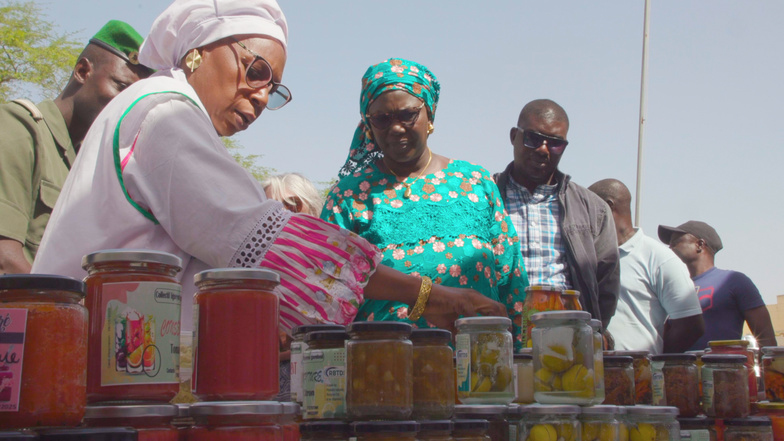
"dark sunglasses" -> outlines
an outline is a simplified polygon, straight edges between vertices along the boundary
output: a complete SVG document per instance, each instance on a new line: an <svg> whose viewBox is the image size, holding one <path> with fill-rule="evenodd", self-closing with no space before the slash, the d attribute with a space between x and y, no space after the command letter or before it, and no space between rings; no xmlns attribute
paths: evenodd
<svg viewBox="0 0 784 441"><path fill-rule="evenodd" d="M271 84L272 87L269 93L268 101L266 108L270 110L276 110L281 108L291 101L292 97L290 90L284 85L280 83L276 83L273 78L273 71L268 61L248 48L239 40L233 39L237 44L255 57L251 63L247 66L245 78L247 85L254 89L261 89Z"/></svg>
<svg viewBox="0 0 784 441"><path fill-rule="evenodd" d="M523 145L528 148L532 149L536 149L545 144L552 153L558 154L562 153L568 144L568 140L547 135L531 130L516 127L523 135Z"/></svg>
<svg viewBox="0 0 784 441"><path fill-rule="evenodd" d="M406 127L412 127L418 119L421 110L425 105L424 103L416 109L406 109L394 112L371 115L365 114L366 117L374 127L380 130L384 130L389 128L395 120L396 120Z"/></svg>

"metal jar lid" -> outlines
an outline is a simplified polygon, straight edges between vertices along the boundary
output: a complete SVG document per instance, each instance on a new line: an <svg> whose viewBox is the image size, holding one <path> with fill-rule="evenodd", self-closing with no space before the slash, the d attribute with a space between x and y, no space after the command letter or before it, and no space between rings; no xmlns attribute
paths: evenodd
<svg viewBox="0 0 784 441"><path fill-rule="evenodd" d="M220 268L207 270L197 273L194 277L194 283L198 285L199 283L211 281L226 281L243 280L266 281L273 282L277 284L280 283L280 277L276 272L264 269L244 268Z"/></svg>
<svg viewBox="0 0 784 441"><path fill-rule="evenodd" d="M532 285L525 288L525 292L527 293L541 291L557 292L560 293L563 291L561 288L555 286L549 285Z"/></svg>
<svg viewBox="0 0 784 441"><path fill-rule="evenodd" d="M373 322L367 321L365 322L355 322L351 323L346 327L346 331L353 336L358 333L371 332L391 332L402 333L409 336L414 328L408 323L387 321L385 322Z"/></svg>
<svg viewBox="0 0 784 441"><path fill-rule="evenodd" d="M473 416L491 416L503 417L508 410L508 405L495 405L491 404L489 405L456 405L454 408L454 414L456 418L459 417L470 418Z"/></svg>
<svg viewBox="0 0 784 441"><path fill-rule="evenodd" d="M676 353L671 353L667 354L660 354L651 356L651 361L668 361L687 362L696 363L696 355L692 354Z"/></svg>
<svg viewBox="0 0 784 441"><path fill-rule="evenodd" d="M455 323L455 326L459 328L463 326L500 326L509 327L513 324L510 319L506 317L467 317L458 319Z"/></svg>
<svg viewBox="0 0 784 441"><path fill-rule="evenodd" d="M515 353L513 354L513 358L514 362L520 362L533 360L533 354L529 352L530 353Z"/></svg>
<svg viewBox="0 0 784 441"><path fill-rule="evenodd" d="M186 418L190 417L190 408L191 404L189 403L180 403L176 404L178 411L177 417L180 418Z"/></svg>
<svg viewBox="0 0 784 441"><path fill-rule="evenodd" d="M549 415L556 414L575 415L579 415L581 411L579 406L573 405L550 405L534 404L527 406L528 413L534 415Z"/></svg>
<svg viewBox="0 0 784 441"><path fill-rule="evenodd" d="M340 330L328 330L324 331L320 330L318 331L314 331L306 334L304 341L309 344L315 341L338 341L342 342L351 338L348 333L344 331Z"/></svg>
<svg viewBox="0 0 784 441"><path fill-rule="evenodd" d="M635 359L640 358L648 358L651 354L647 351L631 351L617 350L615 351L605 351L605 355L628 356L630 356Z"/></svg>
<svg viewBox="0 0 784 441"><path fill-rule="evenodd" d="M7 440L38 440L39 438L36 433L26 429L22 430L4 430L0 431L0 440L4 441Z"/></svg>
<svg viewBox="0 0 784 441"><path fill-rule="evenodd" d="M614 405L593 405L595 406L582 407L580 412L584 415L614 415L620 413L619 407Z"/></svg>
<svg viewBox="0 0 784 441"><path fill-rule="evenodd" d="M515 417L520 417L523 415L528 413L528 406L521 405L514 403L509 403L506 414L509 416Z"/></svg>
<svg viewBox="0 0 784 441"><path fill-rule="evenodd" d="M578 320L588 322L590 321L591 317L590 313L583 311L546 311L533 314L531 317L531 321L535 323L544 320Z"/></svg>
<svg viewBox="0 0 784 441"><path fill-rule="evenodd" d="M452 336L451 332L447 330L434 328L423 328L419 329L414 329L410 336L410 340L413 342L424 340L437 340L444 343L448 343L451 342Z"/></svg>
<svg viewBox="0 0 784 441"><path fill-rule="evenodd" d="M762 353L765 355L777 355L784 354L784 347L780 346L770 346L766 347L762 347Z"/></svg>
<svg viewBox="0 0 784 441"><path fill-rule="evenodd" d="M168 253L156 250L136 249L108 249L98 251L85 255L82 259L82 268L86 270L88 266L98 263L117 262L133 262L156 263L177 267L178 271L182 269L182 261L178 256Z"/></svg>
<svg viewBox="0 0 784 441"><path fill-rule="evenodd" d="M637 405L634 406L626 406L627 414L630 415L670 415L676 417L679 413L678 407L666 406Z"/></svg>
<svg viewBox="0 0 784 441"><path fill-rule="evenodd" d="M709 348L712 348L728 346L740 346L747 347L749 346L749 342L745 340L715 340L713 341L709 341L708 344Z"/></svg>
<svg viewBox="0 0 784 441"><path fill-rule="evenodd" d="M299 424L299 429L300 433L313 433L324 432L331 433L348 434L350 431L350 423L342 421L304 421Z"/></svg>
<svg viewBox="0 0 784 441"><path fill-rule="evenodd" d="M677 419L681 426L700 427L708 428L715 425L715 419L703 416L699 417L678 417Z"/></svg>
<svg viewBox="0 0 784 441"><path fill-rule="evenodd" d="M563 290L561 294L564 296L580 296L580 291L576 290L566 289L564 290Z"/></svg>
<svg viewBox="0 0 784 441"><path fill-rule="evenodd" d="M486 431L489 429L490 425L489 421L485 419L453 419L454 431L469 430L479 430Z"/></svg>
<svg viewBox="0 0 784 441"><path fill-rule="evenodd" d="M285 415L299 415L301 410L301 408L299 404L291 402L281 402L282 408L282 413Z"/></svg>
<svg viewBox="0 0 784 441"><path fill-rule="evenodd" d="M417 432L419 429L419 424L415 421L365 421L361 422L355 422L351 424L354 434L371 433L386 433Z"/></svg>
<svg viewBox="0 0 784 441"><path fill-rule="evenodd" d="M596 319L591 319L589 323L592 328L596 331L601 329L602 327L602 323L600 320Z"/></svg>
<svg viewBox="0 0 784 441"><path fill-rule="evenodd" d="M738 354L707 354L701 357L701 359L705 364L712 363L734 363L743 364L748 362L748 358L744 355Z"/></svg>
<svg viewBox="0 0 784 441"><path fill-rule="evenodd" d="M85 408L84 419L119 418L133 418L156 417L175 417L179 415L179 410L177 405L169 404L131 404L127 405L90 405Z"/></svg>
<svg viewBox="0 0 784 441"><path fill-rule="evenodd" d="M736 418L724 419L723 421L726 426L745 427L771 427L772 425L770 418L766 417L756 417Z"/></svg>
<svg viewBox="0 0 784 441"><path fill-rule="evenodd" d="M420 426L419 428L419 432L434 431L452 431L454 427L454 423L450 420L422 420L418 422Z"/></svg>
<svg viewBox="0 0 784 441"><path fill-rule="evenodd" d="M190 415L193 417L221 415L219 416L244 415L260 415L269 416L280 415L284 412L281 403L270 401L229 401L225 402L200 402L191 404Z"/></svg>
<svg viewBox="0 0 784 441"><path fill-rule="evenodd" d="M605 366L610 365L615 365L632 364L634 359L630 356L608 355L603 355L603 362Z"/></svg>
<svg viewBox="0 0 784 441"><path fill-rule="evenodd" d="M64 291L76 294L83 298L85 294L85 284L81 281L68 277L56 275L30 274L10 274L10 275L0 275L0 291L5 290L25 290L48 291Z"/></svg>
<svg viewBox="0 0 784 441"><path fill-rule="evenodd" d="M47 429L38 431L39 439L43 441L47 440L58 441L103 441L107 440L118 441L137 441L137 431L131 428L113 427L97 427L95 428L69 428Z"/></svg>

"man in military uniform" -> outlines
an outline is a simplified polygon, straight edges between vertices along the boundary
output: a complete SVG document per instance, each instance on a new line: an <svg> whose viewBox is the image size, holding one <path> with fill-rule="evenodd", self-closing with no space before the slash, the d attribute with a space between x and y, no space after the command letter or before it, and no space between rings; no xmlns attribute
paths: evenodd
<svg viewBox="0 0 784 441"><path fill-rule="evenodd" d="M44 101L36 105L27 100L18 100L0 105L0 218L0 273L28 273L55 203L83 139L95 118L109 101L131 84L150 75L152 71L138 63L138 51L143 39L130 25L112 19L93 37L80 55L68 83L61 94L53 100Z"/></svg>

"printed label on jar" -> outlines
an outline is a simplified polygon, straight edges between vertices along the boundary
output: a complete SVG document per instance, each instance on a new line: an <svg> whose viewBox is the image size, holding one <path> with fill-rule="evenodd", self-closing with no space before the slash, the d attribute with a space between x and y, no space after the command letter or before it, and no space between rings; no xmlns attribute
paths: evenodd
<svg viewBox="0 0 784 441"><path fill-rule="evenodd" d="M651 362L652 380L652 401L653 405L663 406L667 405L665 389L665 380L663 370L664 362L657 361Z"/></svg>
<svg viewBox="0 0 784 441"><path fill-rule="evenodd" d="M101 351L101 386L135 384L179 384L180 323L181 289L180 284L155 282L122 282L104 284L102 288L102 302L100 311L104 313L103 320Z"/></svg>
<svg viewBox="0 0 784 441"><path fill-rule="evenodd" d="M305 342L292 342L290 348L291 353L290 360L290 381L291 401L303 404L303 376L304 372L303 359L304 352L308 346Z"/></svg>
<svg viewBox="0 0 784 441"><path fill-rule="evenodd" d="M702 369L702 395L703 407L706 411L713 410L714 404L714 386L713 369Z"/></svg>
<svg viewBox="0 0 784 441"><path fill-rule="evenodd" d="M0 412L15 412L19 410L20 395L22 380L22 372L26 329L27 309L3 308L0 312Z"/></svg>
<svg viewBox="0 0 784 441"><path fill-rule="evenodd" d="M458 387L458 391L467 393L471 391L471 374L470 369L471 341L469 334L458 334L456 337L456 348L455 352L456 356L456 370Z"/></svg>
<svg viewBox="0 0 784 441"><path fill-rule="evenodd" d="M685 430L685 432L687 432L691 434L691 441L710 441L710 435L709 431L704 429L699 429L701 430Z"/></svg>
<svg viewBox="0 0 784 441"><path fill-rule="evenodd" d="M345 348L320 350L310 349L304 354L303 361L304 368L303 387L303 396L305 419L328 419L345 417L346 369L346 352Z"/></svg>
<svg viewBox="0 0 784 441"><path fill-rule="evenodd" d="M191 393L196 393L198 374L197 376L198 360L199 325L199 305L194 303L192 309L193 330L192 355Z"/></svg>

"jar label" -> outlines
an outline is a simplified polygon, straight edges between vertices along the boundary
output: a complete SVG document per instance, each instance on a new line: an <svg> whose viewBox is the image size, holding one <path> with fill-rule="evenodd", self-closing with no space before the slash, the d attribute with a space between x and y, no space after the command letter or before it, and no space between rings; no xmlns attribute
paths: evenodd
<svg viewBox="0 0 784 441"><path fill-rule="evenodd" d="M471 375L470 368L471 340L469 334L458 334L455 339L456 343L455 348L456 346L456 373L457 377L458 391L467 393L471 391Z"/></svg>
<svg viewBox="0 0 784 441"><path fill-rule="evenodd" d="M15 412L19 410L20 395L22 380L22 372L26 329L27 309L3 308L0 311L0 412Z"/></svg>
<svg viewBox="0 0 784 441"><path fill-rule="evenodd" d="M703 368L702 373L702 393L703 406L706 411L713 411L714 405L714 386L713 369Z"/></svg>
<svg viewBox="0 0 784 441"><path fill-rule="evenodd" d="M710 441L710 432L705 429L698 430L684 430L691 434L691 441Z"/></svg>
<svg viewBox="0 0 784 441"><path fill-rule="evenodd" d="M651 362L652 380L652 401L653 405L663 406L667 405L665 390L665 380L663 372L664 362L660 361Z"/></svg>
<svg viewBox="0 0 784 441"><path fill-rule="evenodd" d="M136 384L179 384L180 323L181 285L173 283L151 282L121 282L102 285L101 310L104 314L103 319L101 350L101 386Z"/></svg>
<svg viewBox="0 0 784 441"><path fill-rule="evenodd" d="M291 353L290 360L290 383L291 401L303 404L303 377L304 373L303 358L304 352L309 346L303 342L292 342L290 348Z"/></svg>
<svg viewBox="0 0 784 441"><path fill-rule="evenodd" d="M303 380L303 396L305 419L323 419L344 418L346 414L345 408L346 380L346 348L336 348L323 350L309 349L303 356L304 373Z"/></svg>

